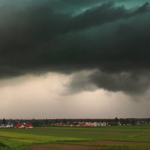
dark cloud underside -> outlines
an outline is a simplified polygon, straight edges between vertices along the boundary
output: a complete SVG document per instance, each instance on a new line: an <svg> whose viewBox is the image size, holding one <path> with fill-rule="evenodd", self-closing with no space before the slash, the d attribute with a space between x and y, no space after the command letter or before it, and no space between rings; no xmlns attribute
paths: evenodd
<svg viewBox="0 0 150 150"><path fill-rule="evenodd" d="M69 0L53 1L55 0L41 2L33 0L27 2L15 1L13 3L9 0L2 2L1 0L0 11L0 43L0 77L2 78L23 75L29 73L42 73L52 71L67 73L72 73L77 71L97 69L98 71L87 77L88 79L83 82L87 87L87 84L94 84L99 88L103 88L110 91L122 91L128 94L145 93L149 88L149 73L150 63L149 58L150 40L150 6L148 2L137 8L132 9L128 9L124 6L115 6L115 2L109 1L105 2L100 0L87 1L84 6L84 0L80 1ZM75 16L71 15L78 11L76 5L80 5L80 8L88 6L88 9L81 13ZM73 83L69 86L77 87L82 85ZM70 11L68 8L70 5Z"/></svg>

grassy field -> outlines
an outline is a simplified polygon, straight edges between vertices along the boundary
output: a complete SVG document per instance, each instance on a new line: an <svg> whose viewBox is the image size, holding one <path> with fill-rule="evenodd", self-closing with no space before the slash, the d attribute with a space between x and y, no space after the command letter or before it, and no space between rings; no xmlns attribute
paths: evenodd
<svg viewBox="0 0 150 150"><path fill-rule="evenodd" d="M0 150L5 150L9 149L20 150L30 149L34 150L39 149L68 149L87 149L92 150L97 149L95 150L102 149L128 149L150 149L150 125L142 125L142 127L140 126L120 126L98 127L87 127L83 128L61 127L51 127L28 129L0 129Z"/></svg>

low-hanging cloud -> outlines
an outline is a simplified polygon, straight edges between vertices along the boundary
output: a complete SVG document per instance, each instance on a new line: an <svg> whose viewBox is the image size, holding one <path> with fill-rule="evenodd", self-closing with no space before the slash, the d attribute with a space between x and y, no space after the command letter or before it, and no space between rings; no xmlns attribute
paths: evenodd
<svg viewBox="0 0 150 150"><path fill-rule="evenodd" d="M10 0L1 1L0 10L0 17L1 21L0 28L0 42L0 78L13 77L23 75L30 73L44 73L50 71L58 72L67 74L85 70L91 70L96 69L99 71L88 77L88 80L83 80L87 88L82 87L81 83L76 82L76 85L72 80L70 86L77 90L78 84L81 88L77 92L85 90L92 90L88 84L97 86L99 88L103 88L110 91L121 91L131 95L133 94L146 92L149 88L149 69L150 65L149 56L150 42L149 44L150 34L150 23L149 19L150 11L150 6L148 2L142 4L143 5L133 9L128 9L124 6L115 6L115 2L109 1L105 2L101 0L90 1L86 1L86 7L89 8L75 16L72 15L76 13L77 9L74 5L76 2L76 6L84 7L84 4L80 1L71 1L64 0L52 1L44 0L44 2L32 0L26 2L15 0L13 4ZM67 9L69 5L72 10Z"/></svg>
<svg viewBox="0 0 150 150"><path fill-rule="evenodd" d="M68 82L67 83L63 85L66 89L63 91L62 95L68 95L79 94L77 93L88 91L88 92L91 91L91 92L97 90L98 88L93 81L92 83L91 80L89 77L94 74L92 73L96 71L95 70L89 71L86 70L85 72L85 70L77 73L72 74Z"/></svg>
<svg viewBox="0 0 150 150"><path fill-rule="evenodd" d="M150 74L148 73L145 75L138 73L140 74L134 73L130 73L124 72L116 74L111 74L103 73L99 71L97 71L89 77L92 83L93 83L98 86L97 87L105 89L109 91L116 92L120 91L133 96L136 95L140 95L145 93L146 91L147 93L147 89L150 88L150 83L149 85L150 80L149 76L146 76Z"/></svg>

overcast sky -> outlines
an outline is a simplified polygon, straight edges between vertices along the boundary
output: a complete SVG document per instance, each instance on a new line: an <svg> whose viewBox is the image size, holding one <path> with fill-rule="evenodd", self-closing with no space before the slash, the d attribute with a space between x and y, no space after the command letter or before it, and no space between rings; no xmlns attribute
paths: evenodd
<svg viewBox="0 0 150 150"><path fill-rule="evenodd" d="M150 101L150 35L150 0L41 0L0 0L0 94L0 101L1 111L0 118L31 118L90 118L139 117L150 117L150 111L149 107Z"/></svg>

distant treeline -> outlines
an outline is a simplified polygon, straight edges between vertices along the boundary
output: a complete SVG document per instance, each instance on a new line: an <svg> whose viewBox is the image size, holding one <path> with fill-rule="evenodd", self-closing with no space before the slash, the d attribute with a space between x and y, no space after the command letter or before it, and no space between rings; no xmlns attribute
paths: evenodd
<svg viewBox="0 0 150 150"><path fill-rule="evenodd" d="M68 122L68 124L76 122L110 122L108 123L113 122L120 122L122 124L131 124L133 125L137 123L138 122L144 123L148 123L150 122L150 118L117 118L117 117L113 119L106 119L108 118L102 119L98 119L88 118L84 118L80 119L82 118L76 119L72 118L56 119L33 119L35 118L31 119L6 119L4 118L0 120L0 124L4 124L11 123L15 124L19 122L20 123L31 123L36 127L44 126L56 123L62 123L67 124Z"/></svg>

